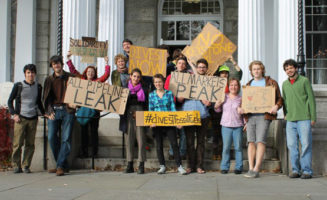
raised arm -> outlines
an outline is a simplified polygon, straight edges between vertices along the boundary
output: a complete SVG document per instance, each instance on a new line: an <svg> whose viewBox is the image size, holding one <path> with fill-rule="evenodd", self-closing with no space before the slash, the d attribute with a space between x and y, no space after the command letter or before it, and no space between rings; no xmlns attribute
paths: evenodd
<svg viewBox="0 0 327 200"><path fill-rule="evenodd" d="M97 79L97 81L104 82L109 78L110 74L110 66L108 64L108 58L107 56L103 59L105 59L105 64L106 64L105 68L105 72L102 76Z"/></svg>
<svg viewBox="0 0 327 200"><path fill-rule="evenodd" d="M69 68L70 72L70 73L80 76L82 75L76 70L76 69L74 65L71 60L71 55L72 55L70 51L68 51L67 56L67 61L68 59L67 64Z"/></svg>

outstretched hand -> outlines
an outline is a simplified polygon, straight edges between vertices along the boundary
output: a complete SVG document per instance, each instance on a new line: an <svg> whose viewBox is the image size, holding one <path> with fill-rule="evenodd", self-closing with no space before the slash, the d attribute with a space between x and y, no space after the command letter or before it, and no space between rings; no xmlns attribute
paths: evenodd
<svg viewBox="0 0 327 200"><path fill-rule="evenodd" d="M104 58L106 66L107 65L108 65L109 60L108 57L109 56L105 56Z"/></svg>
<svg viewBox="0 0 327 200"><path fill-rule="evenodd" d="M72 55L71 51L68 51L67 54L67 60L70 60Z"/></svg>

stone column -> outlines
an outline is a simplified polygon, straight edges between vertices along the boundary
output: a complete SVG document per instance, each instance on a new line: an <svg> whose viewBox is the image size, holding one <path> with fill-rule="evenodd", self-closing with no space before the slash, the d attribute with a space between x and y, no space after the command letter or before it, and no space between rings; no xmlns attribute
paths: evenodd
<svg viewBox="0 0 327 200"><path fill-rule="evenodd" d="M63 49L62 53L64 57L64 62L67 62L66 56L69 49L70 37L76 39L80 39L84 36L89 37L96 37L95 31L96 29L96 0L70 0L68 1L63 1ZM81 57L77 56L72 56L72 60L77 70L78 70L81 74L86 67L88 65L80 62ZM65 65L64 69L69 72L68 66Z"/></svg>
<svg viewBox="0 0 327 200"><path fill-rule="evenodd" d="M116 67L114 63L114 56L118 54L118 53L122 53L122 42L124 38L124 0L113 0L109 1L105 0L100 0L98 36L98 40L103 41L108 40L109 45L108 50L109 65L111 66L111 71L113 71ZM98 74L100 75L104 73L104 67L105 63L103 58L98 58Z"/></svg>
<svg viewBox="0 0 327 200"><path fill-rule="evenodd" d="M0 11L0 26L2 31L0 31L0 43L2 46L2 48L0 48L0 66L2 66L0 69L0 83L3 82L10 81L10 43L11 23L11 1L9 0L1 0L0 3L1 4Z"/></svg>
<svg viewBox="0 0 327 200"><path fill-rule="evenodd" d="M17 12L16 33L15 56L15 61L14 80L15 82L24 80L25 79L23 71L23 68L26 64L33 63L35 64L35 39L36 33L35 35L36 29L36 0L17 0Z"/></svg>

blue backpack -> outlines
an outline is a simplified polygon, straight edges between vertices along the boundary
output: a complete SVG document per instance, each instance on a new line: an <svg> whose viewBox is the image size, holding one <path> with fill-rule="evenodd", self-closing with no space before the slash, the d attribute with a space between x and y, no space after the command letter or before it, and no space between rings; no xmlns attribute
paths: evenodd
<svg viewBox="0 0 327 200"><path fill-rule="evenodd" d="M89 108L85 107L80 107L76 113L76 117L78 122L82 125L86 125L91 119L93 117L96 115L96 110L94 109Z"/></svg>

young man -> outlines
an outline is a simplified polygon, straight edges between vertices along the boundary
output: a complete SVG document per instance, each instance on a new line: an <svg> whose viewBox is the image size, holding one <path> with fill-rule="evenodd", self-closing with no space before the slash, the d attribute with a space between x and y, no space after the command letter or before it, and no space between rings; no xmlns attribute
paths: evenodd
<svg viewBox="0 0 327 200"><path fill-rule="evenodd" d="M35 82L36 72L36 66L33 64L29 64L24 66L24 70L25 80L22 82L17 82L14 86L8 100L8 104L9 110L15 122L14 129L13 150L12 157L12 161L14 169L14 173L22 173L21 158L21 148L24 144L23 164L22 162L23 168L25 173L30 173L30 167L34 152L35 148L35 136L37 127L38 117L38 113L37 108L44 116L44 109L41 100L42 86ZM15 99L15 107L14 109L13 102Z"/></svg>
<svg viewBox="0 0 327 200"><path fill-rule="evenodd" d="M64 172L68 172L69 170L67 159L70 153L71 149L71 134L73 126L74 120L74 115L75 109L71 108L66 104L64 102L64 96L66 91L68 78L73 75L63 70L63 60L62 56L55 55L50 58L50 67L53 69L54 73L46 78L44 85L44 94L43 99L46 112L48 116L48 140L55 159L57 163L56 169L50 169L48 173L56 173L57 176L61 176L64 175ZM57 133L60 127L62 128L61 145Z"/></svg>
<svg viewBox="0 0 327 200"><path fill-rule="evenodd" d="M316 108L315 99L311 85L307 78L298 74L298 66L295 60L289 59L284 62L283 67L289 79L283 82L282 90L284 101L284 110L285 118L287 121L286 130L287 140L287 144L290 154L292 169L292 173L289 178L297 178L308 179L312 178L312 136L311 127L316 123ZM299 159L298 141L298 137L301 144L301 154Z"/></svg>
<svg viewBox="0 0 327 200"><path fill-rule="evenodd" d="M124 57L125 55L127 59L126 66L128 69L129 65L129 60L130 46L133 45L133 42L130 40L126 38L127 39L124 39L122 43Z"/></svg>
<svg viewBox="0 0 327 200"><path fill-rule="evenodd" d="M266 140L270 123L277 118L277 111L282 107L283 103L283 99L282 99L278 84L277 82L268 76L265 76L265 67L261 61L254 61L249 64L249 69L253 78L246 84L249 86L255 86L259 87L272 86L275 88L275 104L268 113L256 114L251 114L251 113L244 115L245 121L247 122L245 126L247 130L248 152L249 170L245 177L250 178L255 178L259 177L259 172L262 164L266 146ZM243 114L243 110L239 109L240 114Z"/></svg>

